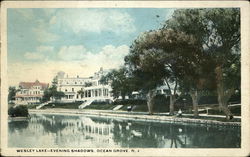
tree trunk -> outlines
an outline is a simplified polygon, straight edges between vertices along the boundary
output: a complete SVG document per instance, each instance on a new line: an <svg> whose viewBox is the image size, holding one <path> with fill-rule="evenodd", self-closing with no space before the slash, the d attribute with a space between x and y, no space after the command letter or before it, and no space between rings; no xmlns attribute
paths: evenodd
<svg viewBox="0 0 250 157"><path fill-rule="evenodd" d="M193 107L194 113L194 117L198 117L199 116L198 107L198 91L196 90L197 91L190 92L190 94L192 98Z"/></svg>
<svg viewBox="0 0 250 157"><path fill-rule="evenodd" d="M231 112L228 107L228 101L232 94L234 90L235 89L231 89L226 91L223 90L223 85L220 81L218 84L217 82L217 88L218 98L219 106L220 110L224 112L225 114L227 119L231 119L233 118L233 114Z"/></svg>
<svg viewBox="0 0 250 157"><path fill-rule="evenodd" d="M220 110L224 112L226 116L227 119L229 119L233 118L233 114L231 112L228 107L228 101L232 95L234 91L234 89L232 88L228 90L226 90L224 89L223 76L222 70L221 66L219 66L215 69L217 82L217 87L218 101Z"/></svg>
<svg viewBox="0 0 250 157"><path fill-rule="evenodd" d="M173 115L174 113L174 108L175 96L171 94L170 95L170 115Z"/></svg>
<svg viewBox="0 0 250 157"><path fill-rule="evenodd" d="M125 100L125 94L122 94L122 100Z"/></svg>
<svg viewBox="0 0 250 157"><path fill-rule="evenodd" d="M170 92L170 96L169 94L170 98L170 103L169 110L170 108L169 112L170 110L170 115L173 115L174 113L174 109L175 97L177 86L177 81L175 81L175 84L174 93L172 93L171 88L167 80L168 79L164 79L164 84L167 85ZM166 97L167 99L167 94Z"/></svg>
<svg viewBox="0 0 250 157"><path fill-rule="evenodd" d="M153 99L155 95L155 91L154 90L150 90L147 95L147 103L149 114L152 115L153 113L153 107L154 103L153 105Z"/></svg>

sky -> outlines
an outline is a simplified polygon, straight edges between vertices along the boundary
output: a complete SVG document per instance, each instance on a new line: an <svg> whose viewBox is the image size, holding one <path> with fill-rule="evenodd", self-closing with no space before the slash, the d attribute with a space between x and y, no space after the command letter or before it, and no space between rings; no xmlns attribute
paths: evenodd
<svg viewBox="0 0 250 157"><path fill-rule="evenodd" d="M133 41L142 33L149 30L161 28L164 22L171 17L174 9L158 8L73 8L55 8L57 9L49 8L24 8L20 9L14 8L7 9L7 25L8 77L9 85L16 86L22 81L26 82L38 80L42 82L50 83L58 71L63 71L73 77L78 75L84 77L88 77L92 75L102 67L105 69L111 69L118 68L124 64L124 58L129 52L129 48Z"/></svg>

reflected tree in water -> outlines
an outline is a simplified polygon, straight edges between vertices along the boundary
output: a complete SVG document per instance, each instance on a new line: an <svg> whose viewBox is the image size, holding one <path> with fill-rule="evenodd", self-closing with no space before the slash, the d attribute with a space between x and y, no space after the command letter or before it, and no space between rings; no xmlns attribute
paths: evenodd
<svg viewBox="0 0 250 157"><path fill-rule="evenodd" d="M36 123L40 123L43 127L45 132L56 133L64 129L65 127L71 125L66 123L67 124L62 123L63 118L62 116L46 115L41 118L36 117L38 118L37 119Z"/></svg>
<svg viewBox="0 0 250 157"><path fill-rule="evenodd" d="M180 130L182 130L182 129L175 125L170 125L169 129L170 131L170 135L169 133L171 142L170 148L174 148L172 147L178 148L177 142L179 144L181 148L185 147L185 146L184 142L180 139L179 134Z"/></svg>
<svg viewBox="0 0 250 157"><path fill-rule="evenodd" d="M8 127L10 132L14 132L16 129L17 131L20 130L22 131L22 130L27 128L29 124L30 123L26 120L24 121L12 121L8 123Z"/></svg>
<svg viewBox="0 0 250 157"><path fill-rule="evenodd" d="M31 145L35 147L43 146L41 142L36 139L48 139L48 147L93 147L101 147L106 148L113 147L130 148L134 147L139 148L240 148L241 138L240 129L238 128L227 127L203 126L188 124L165 123L149 122L119 119L93 117L75 116L52 115L40 114L32 114L30 121L9 122L9 138L11 145L9 146L22 147L22 142L16 143L16 140L21 141L25 138L29 139L30 144L25 144L25 146ZM32 133L35 137L29 137Z"/></svg>

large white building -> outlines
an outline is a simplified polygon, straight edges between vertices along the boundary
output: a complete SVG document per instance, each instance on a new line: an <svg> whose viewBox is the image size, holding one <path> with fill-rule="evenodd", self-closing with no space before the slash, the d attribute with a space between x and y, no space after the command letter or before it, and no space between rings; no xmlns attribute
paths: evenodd
<svg viewBox="0 0 250 157"><path fill-rule="evenodd" d="M101 77L105 75L109 71L104 71L101 67L100 71L96 72L94 76L88 77L80 77L78 76L74 77L70 77L63 72L59 72L57 76L58 82L57 90L65 93L65 97L60 100L64 102L83 101L93 100L100 101L113 101L113 96L112 98L111 90L112 90L110 85L105 85L100 82Z"/></svg>
<svg viewBox="0 0 250 157"><path fill-rule="evenodd" d="M40 103L41 100L44 94L44 91L47 87L48 89L49 84L47 83L42 83L37 80L34 82L20 82L19 84L19 88L17 94L16 92L15 101L16 99L15 103L18 104L25 104L25 105L29 104L33 104Z"/></svg>

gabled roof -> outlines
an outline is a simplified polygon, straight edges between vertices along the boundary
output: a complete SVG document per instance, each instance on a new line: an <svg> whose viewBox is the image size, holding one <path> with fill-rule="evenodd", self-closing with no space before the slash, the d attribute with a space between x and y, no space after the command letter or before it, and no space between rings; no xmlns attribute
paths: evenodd
<svg viewBox="0 0 250 157"><path fill-rule="evenodd" d="M19 86L24 89L29 89L34 86L41 86L43 90L44 89L46 88L50 85L47 83L42 83L37 80L34 82L21 82L20 81Z"/></svg>

